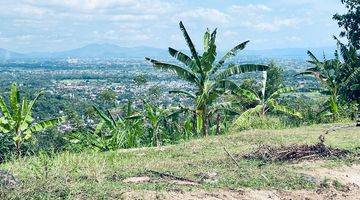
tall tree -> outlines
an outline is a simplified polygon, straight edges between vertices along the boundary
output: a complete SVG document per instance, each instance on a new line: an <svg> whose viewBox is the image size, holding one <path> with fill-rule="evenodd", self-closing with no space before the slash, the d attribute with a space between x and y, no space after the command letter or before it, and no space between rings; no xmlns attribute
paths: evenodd
<svg viewBox="0 0 360 200"><path fill-rule="evenodd" d="M339 27L343 28L343 30L340 34L341 37L346 37L349 41L356 49L360 49L360 1L358 0L341 0L342 4L344 4L348 10L347 13L343 14L335 14L332 18L339 22L338 23Z"/></svg>
<svg viewBox="0 0 360 200"><path fill-rule="evenodd" d="M196 87L195 93L181 90L182 91L170 91L173 93L179 93L193 99L195 103L197 130L205 135L208 135L209 123L209 109L224 92L227 85L225 80L232 75L249 72L266 70L268 66L253 64L237 64L231 63L226 66L226 69L219 71L225 64L228 59L236 55L239 51L243 50L249 41L246 41L236 46L223 56L220 60L216 61L216 57L217 55L215 42L217 31L217 29L211 32L207 30L204 35L203 40L204 48L202 56L198 53L187 31L182 22L180 22L179 25L191 54L191 56L169 47L169 54L179 61L184 65L178 65L161 62L153 59L145 58L152 63L155 68L162 69L175 72L182 79L192 84Z"/></svg>

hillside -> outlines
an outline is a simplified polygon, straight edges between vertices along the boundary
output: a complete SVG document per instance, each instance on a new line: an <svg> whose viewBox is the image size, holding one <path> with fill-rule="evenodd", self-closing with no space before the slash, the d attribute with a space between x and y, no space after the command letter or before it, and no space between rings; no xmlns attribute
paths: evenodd
<svg viewBox="0 0 360 200"><path fill-rule="evenodd" d="M360 186L359 129L355 127L337 130L326 135L325 143L332 147L338 147L348 150L352 153L345 158L327 159L296 162L283 162L267 163L259 160L245 159L241 156L256 149L261 145L277 146L295 144L316 144L318 136L333 126L328 124L284 130L256 130L237 132L223 136L212 136L183 143L159 148L146 148L122 150L112 152L100 153L83 152L78 154L66 153L52 156L28 157L1 165L1 169L8 169L21 183L9 189L1 188L0 195L2 199L96 199L196 199L279 199L283 198L302 199L354 199L359 198L360 190L356 184ZM233 156L237 164L226 153L224 148Z"/></svg>
<svg viewBox="0 0 360 200"><path fill-rule="evenodd" d="M15 60L18 59L43 59L66 58L70 57L77 58L111 59L118 58L139 58L143 59L145 57L168 58L168 53L167 49L143 46L128 47L124 47L112 44L105 43L101 44L94 43L85 46L70 50L53 52L36 52L23 54L10 51L4 49L0 49L0 61L11 59ZM253 58L287 59L299 59L304 60L308 58L307 53L306 55L307 50L311 50L316 55L320 57L324 54L329 58L333 57L333 53L336 47L324 47L320 48L288 48L276 49L254 50L246 50L238 56L245 56ZM223 55L225 51L219 51L219 55ZM189 53L186 49L181 51Z"/></svg>

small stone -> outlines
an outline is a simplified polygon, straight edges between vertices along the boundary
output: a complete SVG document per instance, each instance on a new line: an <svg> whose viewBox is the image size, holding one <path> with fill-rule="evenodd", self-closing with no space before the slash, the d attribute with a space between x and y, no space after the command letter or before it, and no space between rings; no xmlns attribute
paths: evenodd
<svg viewBox="0 0 360 200"><path fill-rule="evenodd" d="M150 182L150 177L146 176L141 176L143 177L133 177L127 178L122 181L125 183L141 183Z"/></svg>

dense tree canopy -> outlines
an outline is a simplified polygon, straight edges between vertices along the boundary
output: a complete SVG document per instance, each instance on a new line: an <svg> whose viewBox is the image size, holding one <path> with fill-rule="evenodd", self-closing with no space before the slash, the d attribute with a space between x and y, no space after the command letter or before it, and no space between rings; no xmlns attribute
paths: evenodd
<svg viewBox="0 0 360 200"><path fill-rule="evenodd" d="M356 49L360 49L360 0L341 0L341 2L345 5L348 10L348 12L344 14L336 14L332 17L337 21L338 21L338 25L343 28L343 30L340 34L341 37L346 37L349 41Z"/></svg>

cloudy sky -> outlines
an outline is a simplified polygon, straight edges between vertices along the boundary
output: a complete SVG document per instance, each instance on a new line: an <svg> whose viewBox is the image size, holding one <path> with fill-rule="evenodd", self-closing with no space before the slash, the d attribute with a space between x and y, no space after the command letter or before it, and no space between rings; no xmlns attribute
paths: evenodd
<svg viewBox="0 0 360 200"><path fill-rule="evenodd" d="M339 0L186 0L51 0L0 0L0 47L19 52L46 51L53 51L66 50L83 46L92 43L111 43L123 46L150 46L164 48L171 46L184 49L184 41L178 28L178 23L181 19L186 26L197 46L201 43L202 32L208 27L213 28L218 27L218 45L220 49L227 49L240 42L248 39L252 40L248 48L255 49L263 49L297 47L320 47L333 46L334 42L331 36L340 31L332 18L333 13L345 11Z"/></svg>

